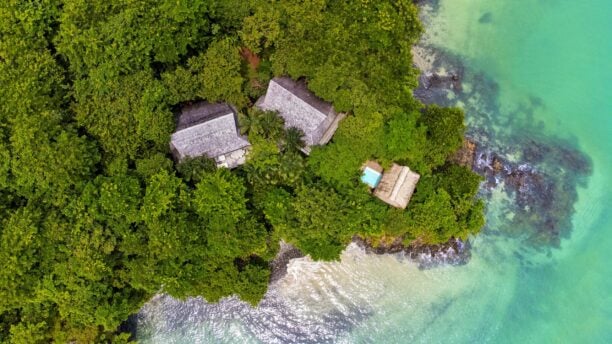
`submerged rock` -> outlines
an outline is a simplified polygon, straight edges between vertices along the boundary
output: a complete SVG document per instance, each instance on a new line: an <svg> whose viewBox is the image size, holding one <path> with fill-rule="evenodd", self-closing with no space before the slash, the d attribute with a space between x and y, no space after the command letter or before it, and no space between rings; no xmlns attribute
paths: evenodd
<svg viewBox="0 0 612 344"><path fill-rule="evenodd" d="M473 167L474 171L482 175L485 179L481 194L487 198L495 188L501 187L514 202L509 209L515 214L509 222L508 227L513 229L506 232L516 235L525 237L527 243L537 246L558 246L561 239L569 234L571 227L571 217L574 211L574 204L577 199L577 187L583 184L585 177L590 174L591 168L590 160L577 150L566 147L541 143L530 145L521 148L522 158L517 162L512 162L497 153L493 153L485 147L479 148ZM515 231L518 227L523 231Z"/></svg>
<svg viewBox="0 0 612 344"><path fill-rule="evenodd" d="M479 23L484 24L488 24L492 22L493 20L493 16L491 12L485 12L479 19Z"/></svg>
<svg viewBox="0 0 612 344"><path fill-rule="evenodd" d="M450 159L454 162L469 167L484 177L480 194L486 199L491 199L494 190L501 188L512 201L506 212L513 214L504 224L505 228L485 229L491 231L524 238L527 245L538 248L558 246L562 237L569 235L574 205L577 199L577 187L582 185L592 170L590 159L577 149L575 142L542 134L543 123L533 122L533 113L545 107L542 100L534 96L525 104L517 104L515 111L502 115L498 101L499 89L495 81L480 72L467 70L458 57L436 48L424 44L412 50L416 61L428 61L428 64L414 63L422 72L419 86L414 92L415 97L427 105L433 103L443 106L460 106L465 109L467 120L467 137L461 150Z"/></svg>

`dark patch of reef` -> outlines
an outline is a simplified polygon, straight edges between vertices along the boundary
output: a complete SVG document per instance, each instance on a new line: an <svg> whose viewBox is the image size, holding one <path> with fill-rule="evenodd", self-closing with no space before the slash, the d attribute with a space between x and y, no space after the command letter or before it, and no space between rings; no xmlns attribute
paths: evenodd
<svg viewBox="0 0 612 344"><path fill-rule="evenodd" d="M486 231L523 238L524 244L539 249L557 247L562 239L571 233L571 219L577 199L577 188L585 185L587 178L592 172L592 163L589 157L580 151L575 141L546 135L544 123L535 121L534 112L546 106L541 99L533 95L523 104L517 104L514 110L502 112L498 103L499 87L494 81L482 72L469 70L457 56L432 46L421 46L414 51L420 55L414 60L427 61L428 70L422 70L419 87L414 91L414 96L426 104L437 104L443 106L455 106L459 104L465 109L468 122L467 137L462 148L453 158L456 163L468 166L485 178L481 188L481 198L490 199L495 189L501 188L511 201L505 206L503 228L485 227Z"/></svg>

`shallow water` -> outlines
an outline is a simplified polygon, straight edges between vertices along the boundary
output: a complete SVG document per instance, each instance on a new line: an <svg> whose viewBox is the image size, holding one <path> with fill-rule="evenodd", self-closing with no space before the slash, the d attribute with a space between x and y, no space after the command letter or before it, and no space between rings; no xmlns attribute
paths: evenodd
<svg viewBox="0 0 612 344"><path fill-rule="evenodd" d="M586 177L585 171L573 170L565 154L545 152L545 157L533 163L534 167L557 177L567 187L554 190L560 200L577 190L577 202L558 217L570 216L571 230L564 231L558 248L544 249L530 246L531 239L517 234L531 232L529 217L517 227L512 208L513 198L499 187L488 193L487 230L472 240L473 250L471 262L462 266L445 266L424 270L400 257L367 255L355 246L349 246L339 263L317 263L304 259L293 260L288 269L288 275L272 285L266 298L258 308L252 308L231 297L215 305L196 299L181 302L160 295L144 307L137 319L138 338L143 343L283 343L291 342L384 343L433 342L468 343L476 342L565 343L612 343L612 265L608 256L612 243L612 157L612 2L604 0L573 1L565 0L439 0L439 6L425 18L428 26L424 42L458 58L466 69L464 92L447 101L466 107L472 134L485 130L489 146L504 152L508 159L521 159L525 156L513 157L514 148L539 140L562 148L578 149L590 158L592 167Z"/></svg>

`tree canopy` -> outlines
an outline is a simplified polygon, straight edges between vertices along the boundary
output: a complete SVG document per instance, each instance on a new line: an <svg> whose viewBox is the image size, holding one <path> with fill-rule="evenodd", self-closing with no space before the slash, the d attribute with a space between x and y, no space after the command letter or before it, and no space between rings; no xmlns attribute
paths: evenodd
<svg viewBox="0 0 612 344"><path fill-rule="evenodd" d="M234 294L255 305L265 294L270 273L269 264L282 237L316 259L335 260L353 235L370 236L390 235L434 244L477 232L482 225L482 203L475 198L479 180L470 170L446 162L463 138L463 113L458 109L423 107L411 94L417 83L417 71L412 65L410 50L422 30L413 0L347 1L318 0L282 1L253 0L116 0L8 0L0 2L0 253L0 342L17 343L75 342L80 343L126 343L128 335L117 333L117 327L159 291L181 298L200 295L211 301ZM204 156L179 163L172 160L168 145L180 107L200 100L232 102L241 112L241 129L253 145L246 164L235 171L219 170ZM283 122L275 113L259 112L252 107L271 77L281 75L307 79L311 91L347 114L330 145L315 148L309 158L302 154L302 133L295 128L283 129ZM366 159L376 159L387 166L393 161L409 165L424 176L407 211L392 209L370 195L359 181L359 168Z"/></svg>

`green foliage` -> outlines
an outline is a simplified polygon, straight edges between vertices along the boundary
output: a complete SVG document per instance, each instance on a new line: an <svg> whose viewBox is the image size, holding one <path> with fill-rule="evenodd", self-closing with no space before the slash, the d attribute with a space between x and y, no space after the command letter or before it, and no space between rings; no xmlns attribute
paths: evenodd
<svg viewBox="0 0 612 344"><path fill-rule="evenodd" d="M451 155L460 148L463 141L465 126L463 122L464 118L464 114L462 110L458 108L443 108L436 105L430 105L424 109L421 119L421 123L427 127L427 132L428 144L426 158L427 163L430 168L434 168L443 164L447 159Z"/></svg>
<svg viewBox="0 0 612 344"><path fill-rule="evenodd" d="M272 111L262 111L256 108L249 108L245 116L244 114L240 114L239 119L239 125L241 134L247 134L250 136L259 136L264 139L276 141L283 137L284 133L284 120L276 113Z"/></svg>
<svg viewBox="0 0 612 344"><path fill-rule="evenodd" d="M165 102L166 94L162 83L154 77L152 71L140 71L130 75L108 79L99 68L91 71L90 77L75 81L75 102L74 106L77 122L99 141L105 152L114 156L123 156L133 159L143 154L146 149L164 149L168 145L170 134L173 129L173 117L168 106Z"/></svg>
<svg viewBox="0 0 612 344"><path fill-rule="evenodd" d="M98 153L94 144L85 137L80 136L71 128L61 128L57 115L49 112L43 112L37 117L26 117L14 124L12 128L11 144L13 155L19 157L11 160L11 184L17 193L32 200L44 198L49 202L59 205L63 204L72 193L82 187L85 179L91 176L99 159Z"/></svg>
<svg viewBox="0 0 612 344"><path fill-rule="evenodd" d="M109 74L128 73L139 70L151 62L168 63L176 63L191 48L201 47L210 32L210 23L207 15L209 9L205 1L178 2L170 0L153 0L108 2L81 0L64 1L59 23L60 28L56 42L57 50L68 59L72 71L78 76L87 74L91 69L99 67Z"/></svg>
<svg viewBox="0 0 612 344"><path fill-rule="evenodd" d="M170 160L163 154L159 152L155 152L150 155L136 160L136 172L143 178L148 178L163 170L167 171L171 171L173 168L173 162ZM180 174L179 166L176 167Z"/></svg>
<svg viewBox="0 0 612 344"><path fill-rule="evenodd" d="M384 129L383 116L379 113L371 113L365 112L344 119L335 135L333 144L313 150L309 162L312 169L324 180L332 185L344 188L354 187L362 164L367 160L376 157L381 150L384 138Z"/></svg>
<svg viewBox="0 0 612 344"><path fill-rule="evenodd" d="M186 182L194 184L199 182L206 174L215 170L216 168L216 164L214 160L204 156L203 157L191 158L190 157L180 162L176 167L179 174Z"/></svg>
<svg viewBox="0 0 612 344"><path fill-rule="evenodd" d="M349 219L352 209L346 204L344 199L331 188L322 188L311 186L304 186L298 190L295 200L292 205L296 225L286 228L285 236L294 240L297 246L305 250L315 259L331 260L338 259L340 253L349 241L355 229L345 220Z"/></svg>
<svg viewBox="0 0 612 344"><path fill-rule="evenodd" d="M234 261L237 256L243 258L243 264L228 264L233 268L223 272L230 274L237 274L236 280L227 281L221 286L223 291L213 299L227 295L228 291L237 292L249 290L245 295L263 295L265 289L260 286L266 285L269 274L262 270L267 270L265 264L250 264L248 258L253 253L266 250L266 232L264 227L250 216L247 208L246 189L242 180L227 170L222 169L207 175L197 184L193 197L193 204L195 212L199 215L206 229L205 235L207 248L216 261L224 258L228 261ZM249 289L247 282L252 284L253 289ZM253 302L259 299L249 299Z"/></svg>
<svg viewBox="0 0 612 344"><path fill-rule="evenodd" d="M449 239L445 234L455 227L456 218L452 209L450 196L445 190L439 189L428 197L423 203L414 204L410 209L416 231L415 236L421 238L426 242L431 243L441 243Z"/></svg>
<svg viewBox="0 0 612 344"><path fill-rule="evenodd" d="M21 208L11 213L2 223L2 229L0 247L0 257L4 262L4 268L0 270L0 290L1 294L0 301L0 309L5 310L18 307L20 301L26 299L31 290L37 282L38 278L37 274L30 273L37 263L37 254L42 244L39 237L40 213L35 210L28 208Z"/></svg>
<svg viewBox="0 0 612 344"><path fill-rule="evenodd" d="M446 190L452 198L451 202L457 219L457 226L459 229L453 236L465 239L471 234L476 234L484 225L484 204L482 200L478 200L475 196L482 181L482 177L464 167L451 164L447 164L437 173L438 185Z"/></svg>
<svg viewBox="0 0 612 344"><path fill-rule="evenodd" d="M255 11L253 15L245 18L240 33L240 37L245 46L253 52L256 53L260 53L262 49L266 49L270 48L282 33L281 24L281 16L280 9L267 2L261 2L259 7Z"/></svg>
<svg viewBox="0 0 612 344"><path fill-rule="evenodd" d="M396 114L386 122L385 127L384 150L386 158L392 161L396 161L401 163L405 163L413 168L421 170L420 165L423 161L425 153L429 148L429 143L426 137L426 128L417 124L420 116L417 112L407 113L401 112Z"/></svg>
<svg viewBox="0 0 612 344"><path fill-rule="evenodd" d="M193 58L189 62L190 68L196 72L196 78L203 87L195 95L212 102L223 101L239 106L246 105L246 99L242 91L245 80L240 73L241 69L241 60L238 47L234 39L226 38L225 39L211 43L205 53Z"/></svg>
<svg viewBox="0 0 612 344"><path fill-rule="evenodd" d="M189 68L186 68L182 66L178 66L175 70L165 72L161 75L163 84L168 92L168 102L171 104L176 104L196 99L198 93L202 87L201 83L194 71Z"/></svg>
<svg viewBox="0 0 612 344"><path fill-rule="evenodd" d="M478 175L464 167L451 164L447 164L430 175L424 176L419 183L411 204L416 204L417 206L409 208L409 213L416 219L410 230L415 237L425 238L426 242L444 242L451 237L467 239L468 235L477 233L484 225L483 208L484 204L475 197L482 178Z"/></svg>
<svg viewBox="0 0 612 344"><path fill-rule="evenodd" d="M305 147L306 145L303 138L304 134L302 130L298 128L294 127L289 127L285 132L283 139L283 150L286 152L293 152L297 153L301 149Z"/></svg>
<svg viewBox="0 0 612 344"><path fill-rule="evenodd" d="M361 107L369 107L371 103L383 104L408 103L411 98L410 90L416 86L416 71L412 66L410 50L412 44L416 42L421 31L416 8L411 0L391 1L362 1L358 0L340 1L313 0L302 2L285 2L280 6L285 29L279 35L274 29L266 42L275 48L272 58L275 74L288 74L294 77L307 76L312 90L320 96L333 102L338 110L343 111ZM264 15L256 12L254 16L258 18ZM272 26L266 22L265 27Z"/></svg>
<svg viewBox="0 0 612 344"><path fill-rule="evenodd" d="M355 234L370 234L376 232L377 228L385 213L385 208L366 194L358 190L347 195L342 195L332 188L323 184L305 184L296 189L295 196L283 189L277 188L269 191L266 196L264 210L265 217L279 233L284 238L309 254L315 259L330 260L338 259L341 252Z"/></svg>
<svg viewBox="0 0 612 344"><path fill-rule="evenodd" d="M274 185L297 186L302 180L306 163L300 154L291 151L281 154L277 144L269 141L259 140L251 140L254 144L247 163L244 168L247 173L247 180L253 185Z"/></svg>
<svg viewBox="0 0 612 344"><path fill-rule="evenodd" d="M316 259L335 260L353 235L375 237L394 236L433 244L477 232L483 223L483 204L475 198L480 179L471 172L445 162L461 143L464 128L462 111L431 106L424 109L411 95L417 79L409 50L422 30L412 0L371 1L157 0L128 1L54 0L26 1L9 0L0 2L0 218L0 343L124 343L128 335L115 333L120 323L160 290L178 298L200 295L212 302L234 293L255 306L266 292L270 272L268 264L282 237ZM170 158L168 142L175 123L174 115L185 103L227 101L239 109L241 130L253 145L246 164L236 171L218 170L208 158L191 159L176 165ZM347 114L330 145L314 148L310 157L302 155L303 133L295 128L284 129L284 121L274 112L261 112L251 107L271 76L283 74L305 78L313 92ZM369 194L359 180L359 169L367 159L375 159L387 166L394 161L406 164L423 174L407 212L390 208Z"/></svg>
<svg viewBox="0 0 612 344"><path fill-rule="evenodd" d="M236 226L239 220L247 215L246 204L247 200L244 196L246 189L242 183L237 177L225 170L218 170L217 172L205 175L197 185L194 195L194 206L198 215L210 222L209 225L219 229L220 234L225 231ZM220 239L225 236L221 235Z"/></svg>
<svg viewBox="0 0 612 344"><path fill-rule="evenodd" d="M9 149L2 143L0 143L0 190L7 188L9 186L8 181L11 160L10 153Z"/></svg>
<svg viewBox="0 0 612 344"><path fill-rule="evenodd" d="M47 327L45 322L40 322L35 324L29 323L20 323L10 327L10 343L21 344L40 343L44 343L49 340L48 336L46 335Z"/></svg>

